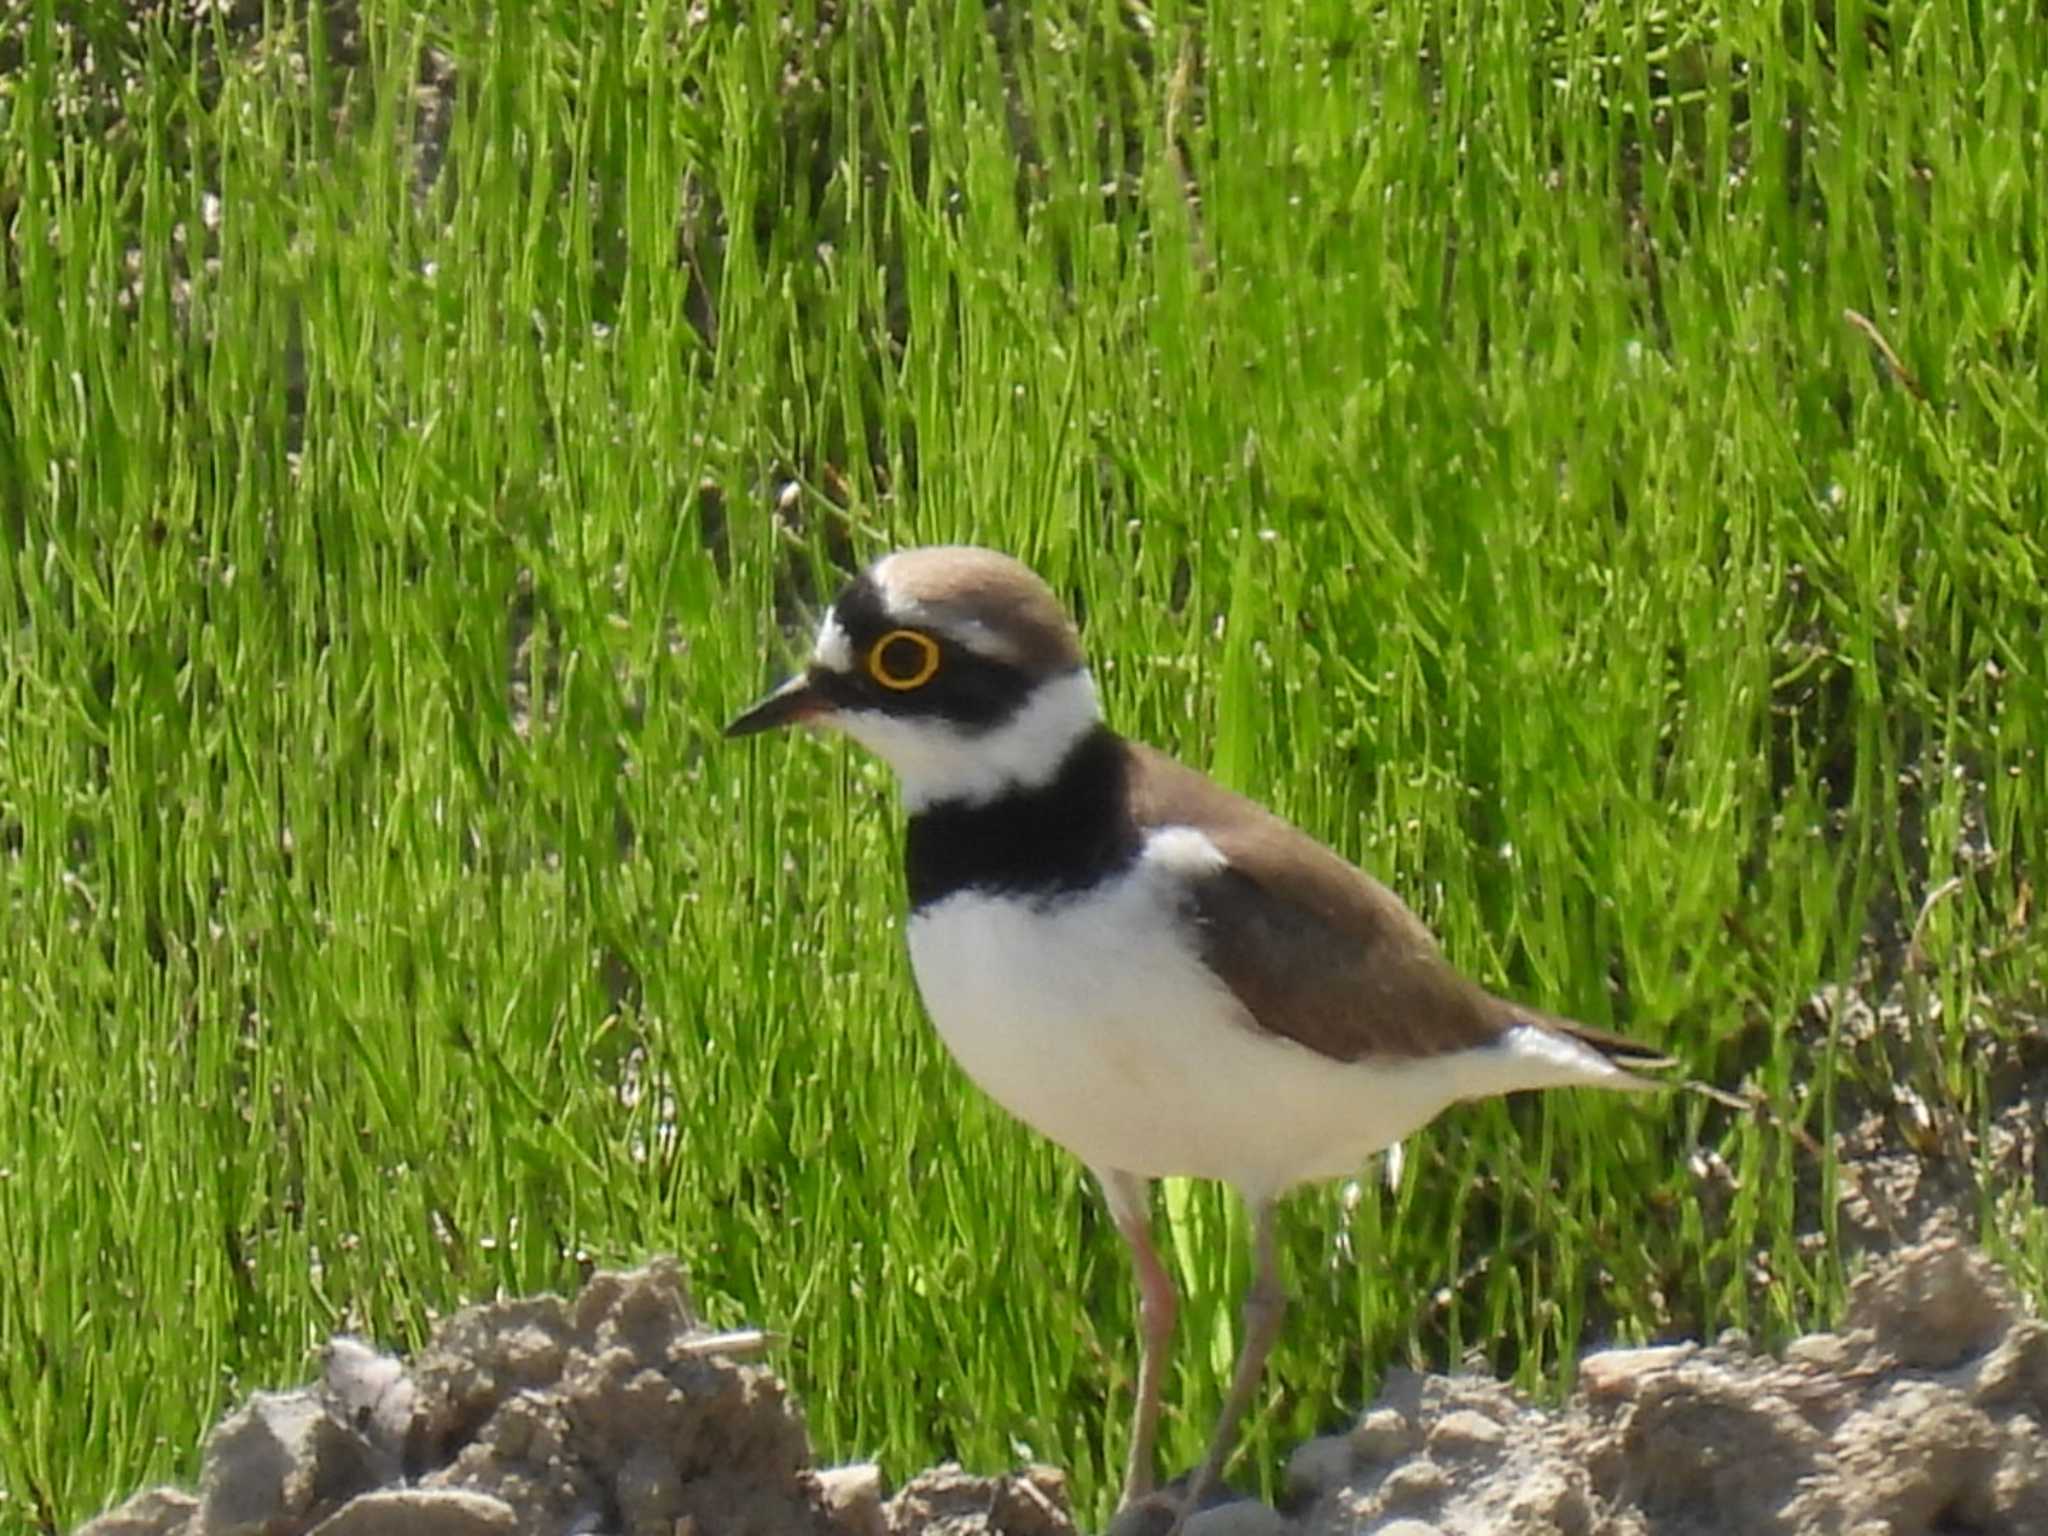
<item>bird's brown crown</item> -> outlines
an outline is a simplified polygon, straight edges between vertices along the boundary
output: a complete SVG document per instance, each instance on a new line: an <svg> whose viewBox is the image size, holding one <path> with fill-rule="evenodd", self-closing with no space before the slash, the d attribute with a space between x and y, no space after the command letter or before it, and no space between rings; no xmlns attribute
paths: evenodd
<svg viewBox="0 0 2048 1536"><path fill-rule="evenodd" d="M937 631L982 654L1034 676L1049 676L1078 669L1085 659L1075 627L1047 584L1028 566L1002 553L971 546L934 546L898 551L870 565L854 585L870 585L891 619Z"/></svg>

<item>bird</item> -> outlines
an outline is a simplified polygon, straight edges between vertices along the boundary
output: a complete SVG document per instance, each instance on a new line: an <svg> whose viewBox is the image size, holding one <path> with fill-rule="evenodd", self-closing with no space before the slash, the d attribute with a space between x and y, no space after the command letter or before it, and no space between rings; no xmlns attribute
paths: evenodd
<svg viewBox="0 0 2048 1536"><path fill-rule="evenodd" d="M926 1012L965 1075L1014 1117L1074 1153L1092 1174L1130 1254L1138 1296L1139 1364L1121 1504L1168 1508L1175 1528L1216 1489L1286 1310L1274 1239L1277 1201L1297 1185L1349 1175L1459 1101L1552 1086L1650 1090L1671 1059L1628 1038L1496 996L1452 967L1424 925L1392 890L1289 822L1159 751L1116 734L1105 719L1076 625L1031 567L994 549L949 545L896 550L859 570L825 610L802 668L729 722L728 738L800 723L840 731L892 768L903 800L907 951ZM1162 1383L1180 1299L1150 1235L1151 1184L1178 1175L1233 1185L1248 1213L1253 1262L1235 1366L1203 1461L1176 1491L1153 1480Z"/></svg>

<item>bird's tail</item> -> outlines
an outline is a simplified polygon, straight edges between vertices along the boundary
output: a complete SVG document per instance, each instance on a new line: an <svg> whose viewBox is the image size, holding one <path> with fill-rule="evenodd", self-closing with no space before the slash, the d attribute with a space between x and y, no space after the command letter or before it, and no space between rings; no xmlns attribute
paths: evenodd
<svg viewBox="0 0 2048 1536"><path fill-rule="evenodd" d="M1557 1016L1543 1015L1541 1021L1546 1027L1592 1050L1625 1075L1628 1086L1646 1089L1673 1089L1700 1094L1728 1108L1753 1111L1755 1106L1748 1099L1695 1078L1669 1075L1683 1063L1630 1037Z"/></svg>
<svg viewBox="0 0 2048 1536"><path fill-rule="evenodd" d="M1552 1029L1595 1051L1619 1068L1634 1073L1666 1071L1679 1065L1676 1059L1625 1035L1555 1016L1548 1016L1542 1021Z"/></svg>

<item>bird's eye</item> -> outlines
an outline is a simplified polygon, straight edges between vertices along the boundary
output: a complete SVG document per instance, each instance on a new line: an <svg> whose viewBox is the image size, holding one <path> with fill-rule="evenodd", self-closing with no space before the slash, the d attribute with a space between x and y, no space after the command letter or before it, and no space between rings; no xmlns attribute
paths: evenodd
<svg viewBox="0 0 2048 1536"><path fill-rule="evenodd" d="M921 633L905 629L896 629L885 634L868 650L866 662L868 673L881 686L896 691L908 691L923 686L937 673L940 663L940 650L936 641Z"/></svg>

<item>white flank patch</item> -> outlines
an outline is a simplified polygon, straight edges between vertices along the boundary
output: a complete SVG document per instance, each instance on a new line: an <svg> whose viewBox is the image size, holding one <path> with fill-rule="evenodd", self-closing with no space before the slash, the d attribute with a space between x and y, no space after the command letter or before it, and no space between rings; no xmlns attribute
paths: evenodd
<svg viewBox="0 0 2048 1536"><path fill-rule="evenodd" d="M905 806L913 812L946 801L985 803L1012 788L1036 788L1052 780L1076 742L1101 721L1101 711L1091 676L1083 667L1043 682L1009 720L989 730L971 733L936 717L894 717L873 711L843 709L819 721L835 726L888 763L898 776Z"/></svg>
<svg viewBox="0 0 2048 1536"><path fill-rule="evenodd" d="M1155 831L1147 837L1142 858L1180 877L1191 879L1210 874L1227 866L1228 860L1206 834L1191 826L1166 826Z"/></svg>

